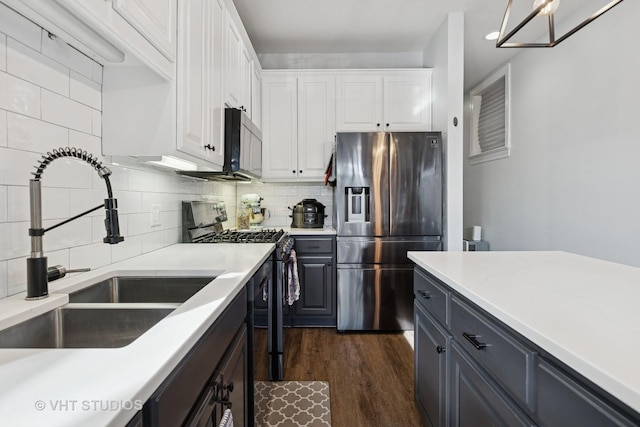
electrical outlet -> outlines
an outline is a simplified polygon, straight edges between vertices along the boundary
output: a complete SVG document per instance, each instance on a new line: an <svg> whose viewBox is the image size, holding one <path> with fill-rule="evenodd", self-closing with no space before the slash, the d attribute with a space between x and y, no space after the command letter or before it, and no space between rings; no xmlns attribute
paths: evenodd
<svg viewBox="0 0 640 427"><path fill-rule="evenodd" d="M161 205L159 204L155 204L151 206L151 227L157 227L161 225L160 220L160 213Z"/></svg>

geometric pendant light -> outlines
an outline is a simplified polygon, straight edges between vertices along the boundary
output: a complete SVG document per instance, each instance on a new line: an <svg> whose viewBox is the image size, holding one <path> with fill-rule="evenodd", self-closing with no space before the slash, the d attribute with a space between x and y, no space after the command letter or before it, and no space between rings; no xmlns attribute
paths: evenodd
<svg viewBox="0 0 640 427"><path fill-rule="evenodd" d="M624 0L613 0L560 37L556 38L554 20L554 14L559 6L560 0L535 0L533 4L533 10L524 20L514 27L509 33L505 34L509 18L512 11L512 6L513 0L508 0L507 8L505 12L496 46L502 48L553 47L561 42L609 10ZM548 16L548 42L508 42L516 33L522 29L537 16Z"/></svg>

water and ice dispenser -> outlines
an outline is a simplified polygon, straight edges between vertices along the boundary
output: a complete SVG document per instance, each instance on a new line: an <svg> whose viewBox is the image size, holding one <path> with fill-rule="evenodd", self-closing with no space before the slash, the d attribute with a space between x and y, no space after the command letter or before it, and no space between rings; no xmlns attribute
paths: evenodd
<svg viewBox="0 0 640 427"><path fill-rule="evenodd" d="M370 221L370 187L346 187L345 190L346 194L345 194L347 210L346 215L345 222L350 223L362 223Z"/></svg>

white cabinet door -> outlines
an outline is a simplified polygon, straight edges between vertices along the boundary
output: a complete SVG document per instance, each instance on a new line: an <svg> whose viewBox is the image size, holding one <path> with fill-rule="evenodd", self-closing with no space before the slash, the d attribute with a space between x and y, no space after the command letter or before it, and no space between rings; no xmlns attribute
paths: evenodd
<svg viewBox="0 0 640 427"><path fill-rule="evenodd" d="M415 72L399 72L384 76L384 130L394 131L426 131L431 130L431 70L423 70Z"/></svg>
<svg viewBox="0 0 640 427"><path fill-rule="evenodd" d="M263 162L262 179L286 179L295 180L297 173L297 87L296 76L269 76L263 75L262 85L263 89L263 101L262 105L263 121Z"/></svg>
<svg viewBox="0 0 640 427"><path fill-rule="evenodd" d="M209 147L208 152L211 162L221 166L224 164L224 114L223 81L224 31L225 7L224 0L210 0L212 10L210 14L211 18L210 33L211 46L208 50L210 58L209 67L210 73L209 78L210 88L207 92L211 95L209 106L208 120L209 124L208 139L208 143Z"/></svg>
<svg viewBox="0 0 640 427"><path fill-rule="evenodd" d="M383 81L380 74L368 73L359 73L358 75L338 76L336 81L337 93L336 118L336 131L375 131L382 130L383 110Z"/></svg>
<svg viewBox="0 0 640 427"><path fill-rule="evenodd" d="M252 119L252 100L251 89L253 61L252 60L249 52L242 43L241 52L241 70L240 93L241 94L240 101L240 108L245 111L248 116Z"/></svg>
<svg viewBox="0 0 640 427"><path fill-rule="evenodd" d="M242 67L241 63L242 47L242 41L241 36L232 19L227 11L225 26L225 37L224 74L223 81L225 97L225 101L228 106L237 108L241 106L241 89Z"/></svg>
<svg viewBox="0 0 640 427"><path fill-rule="evenodd" d="M198 157L205 157L205 134L206 130L204 121L207 104L207 96L204 81L205 77L208 73L207 65L204 54L207 46L207 11L206 0L195 0L191 1L180 2L179 48L177 76L177 149Z"/></svg>
<svg viewBox="0 0 640 427"><path fill-rule="evenodd" d="M326 74L312 75L305 75L298 78L298 180L309 181L322 181L325 176L325 170L331 155L335 132L335 76Z"/></svg>
<svg viewBox="0 0 640 427"><path fill-rule="evenodd" d="M253 63L252 71L251 88L252 121L261 131L262 127L262 84L261 69L259 64Z"/></svg>
<svg viewBox="0 0 640 427"><path fill-rule="evenodd" d="M175 62L176 56L176 28L177 0L113 0L113 8L119 14L139 32L168 59L172 62Z"/></svg>

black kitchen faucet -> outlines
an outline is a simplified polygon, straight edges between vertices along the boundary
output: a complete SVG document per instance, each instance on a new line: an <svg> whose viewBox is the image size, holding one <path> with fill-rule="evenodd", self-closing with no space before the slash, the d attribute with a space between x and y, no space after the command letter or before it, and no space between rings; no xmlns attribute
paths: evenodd
<svg viewBox="0 0 640 427"><path fill-rule="evenodd" d="M92 155L79 149L68 147L62 147L44 155L36 167L35 177L29 182L30 200L30 218L31 224L29 231L31 242L31 253L27 261L27 300L36 300L48 297L48 281L56 279L71 271L58 266L47 269L47 259L43 252L43 236L46 232L79 218L99 209L104 206L106 213L105 225L107 236L103 239L103 243L116 244L125 240L120 234L117 212L117 200L113 198L111 185L108 177L112 172ZM104 199L104 203L50 227L45 230L42 226L41 183L41 176L45 168L54 160L62 157L71 157L85 161L92 166L105 181L107 188L108 198Z"/></svg>

